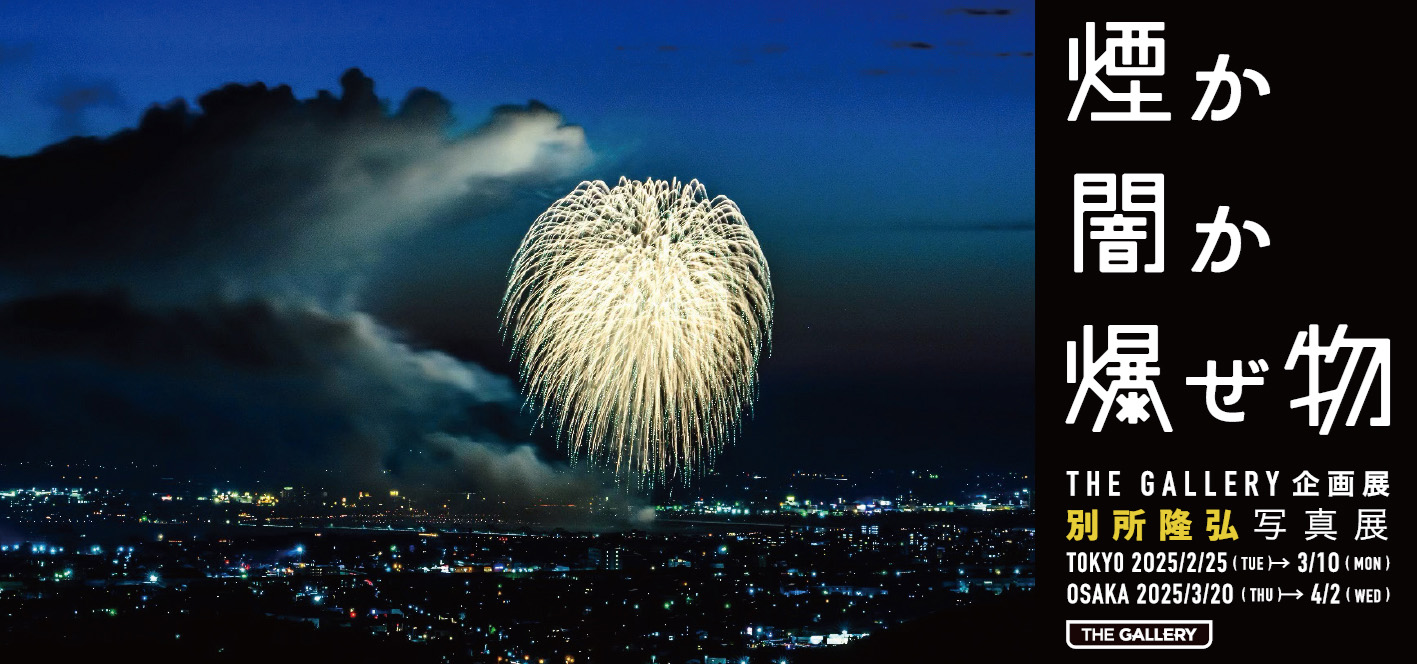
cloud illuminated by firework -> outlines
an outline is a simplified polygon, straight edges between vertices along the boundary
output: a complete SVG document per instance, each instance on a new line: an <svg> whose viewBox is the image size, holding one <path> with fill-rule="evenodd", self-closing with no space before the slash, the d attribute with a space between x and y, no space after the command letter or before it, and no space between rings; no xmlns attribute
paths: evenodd
<svg viewBox="0 0 1417 664"><path fill-rule="evenodd" d="M557 439L568 446L573 460L585 457L651 486L675 478L683 482L704 469L737 433L742 414L755 400L760 354L770 343L773 301L768 264L737 205L723 195L710 199L700 182L632 181L622 177L614 188L601 181L583 182L536 218L513 259L501 315L502 330L510 337L529 399L540 403L538 422L555 424Z"/></svg>

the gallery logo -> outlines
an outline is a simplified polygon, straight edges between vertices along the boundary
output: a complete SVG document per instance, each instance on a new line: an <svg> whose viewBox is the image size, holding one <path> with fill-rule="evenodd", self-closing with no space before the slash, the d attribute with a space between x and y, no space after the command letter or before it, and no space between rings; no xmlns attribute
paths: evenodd
<svg viewBox="0 0 1417 664"><path fill-rule="evenodd" d="M1065 639L1069 647L1076 649L1201 649L1208 648L1212 641L1213 620L1067 620Z"/></svg>

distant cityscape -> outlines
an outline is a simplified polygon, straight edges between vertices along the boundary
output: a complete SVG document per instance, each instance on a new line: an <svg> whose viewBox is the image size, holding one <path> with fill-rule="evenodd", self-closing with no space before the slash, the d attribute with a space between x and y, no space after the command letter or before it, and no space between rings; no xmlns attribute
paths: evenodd
<svg viewBox="0 0 1417 664"><path fill-rule="evenodd" d="M858 642L914 619L989 599L1031 593L1034 575L1035 536L1030 473L977 473L951 484L929 469L838 474L801 471L782 476L711 475L688 491L647 504L614 493L579 504L543 502L508 507L492 496L409 487L349 492L302 486L214 485L167 477L146 488L108 485L104 476L129 470L81 465L0 465L0 537L0 642L39 644L54 636L73 646L92 644L200 645L214 652L245 652L259 644L292 644L323 653L330 646L430 661L470 662L743 664L810 661L812 653ZM47 483L16 484L24 476L52 478Z"/></svg>

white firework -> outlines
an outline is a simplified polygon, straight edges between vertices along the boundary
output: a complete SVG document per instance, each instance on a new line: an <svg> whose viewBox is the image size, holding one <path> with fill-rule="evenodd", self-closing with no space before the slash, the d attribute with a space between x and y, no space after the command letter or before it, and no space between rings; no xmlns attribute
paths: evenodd
<svg viewBox="0 0 1417 664"><path fill-rule="evenodd" d="M651 486L677 476L682 482L704 468L737 433L744 410L750 410L756 395L760 354L770 345L773 299L768 266L757 241L736 204L722 195L709 199L701 183L656 180L632 181L622 177L613 188L601 181L583 182L534 221L513 259L501 313L502 332L510 338L529 401L539 402L538 423L554 423L557 440L568 447L573 461L582 457L606 464Z"/></svg>

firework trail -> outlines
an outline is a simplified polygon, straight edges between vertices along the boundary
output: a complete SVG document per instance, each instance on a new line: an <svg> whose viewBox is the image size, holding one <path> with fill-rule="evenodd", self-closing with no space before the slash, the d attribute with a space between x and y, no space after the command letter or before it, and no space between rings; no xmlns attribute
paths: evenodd
<svg viewBox="0 0 1417 664"><path fill-rule="evenodd" d="M751 409L756 394L759 357L770 343L773 302L769 269L757 241L735 203L721 195L710 200L700 182L632 181L622 177L614 188L601 181L583 182L534 221L513 259L501 312L502 333L510 339L529 403L539 402L538 424L554 423L557 440L568 447L573 462L582 457L607 464L649 486L676 478L682 482L704 469L737 433L743 412Z"/></svg>

